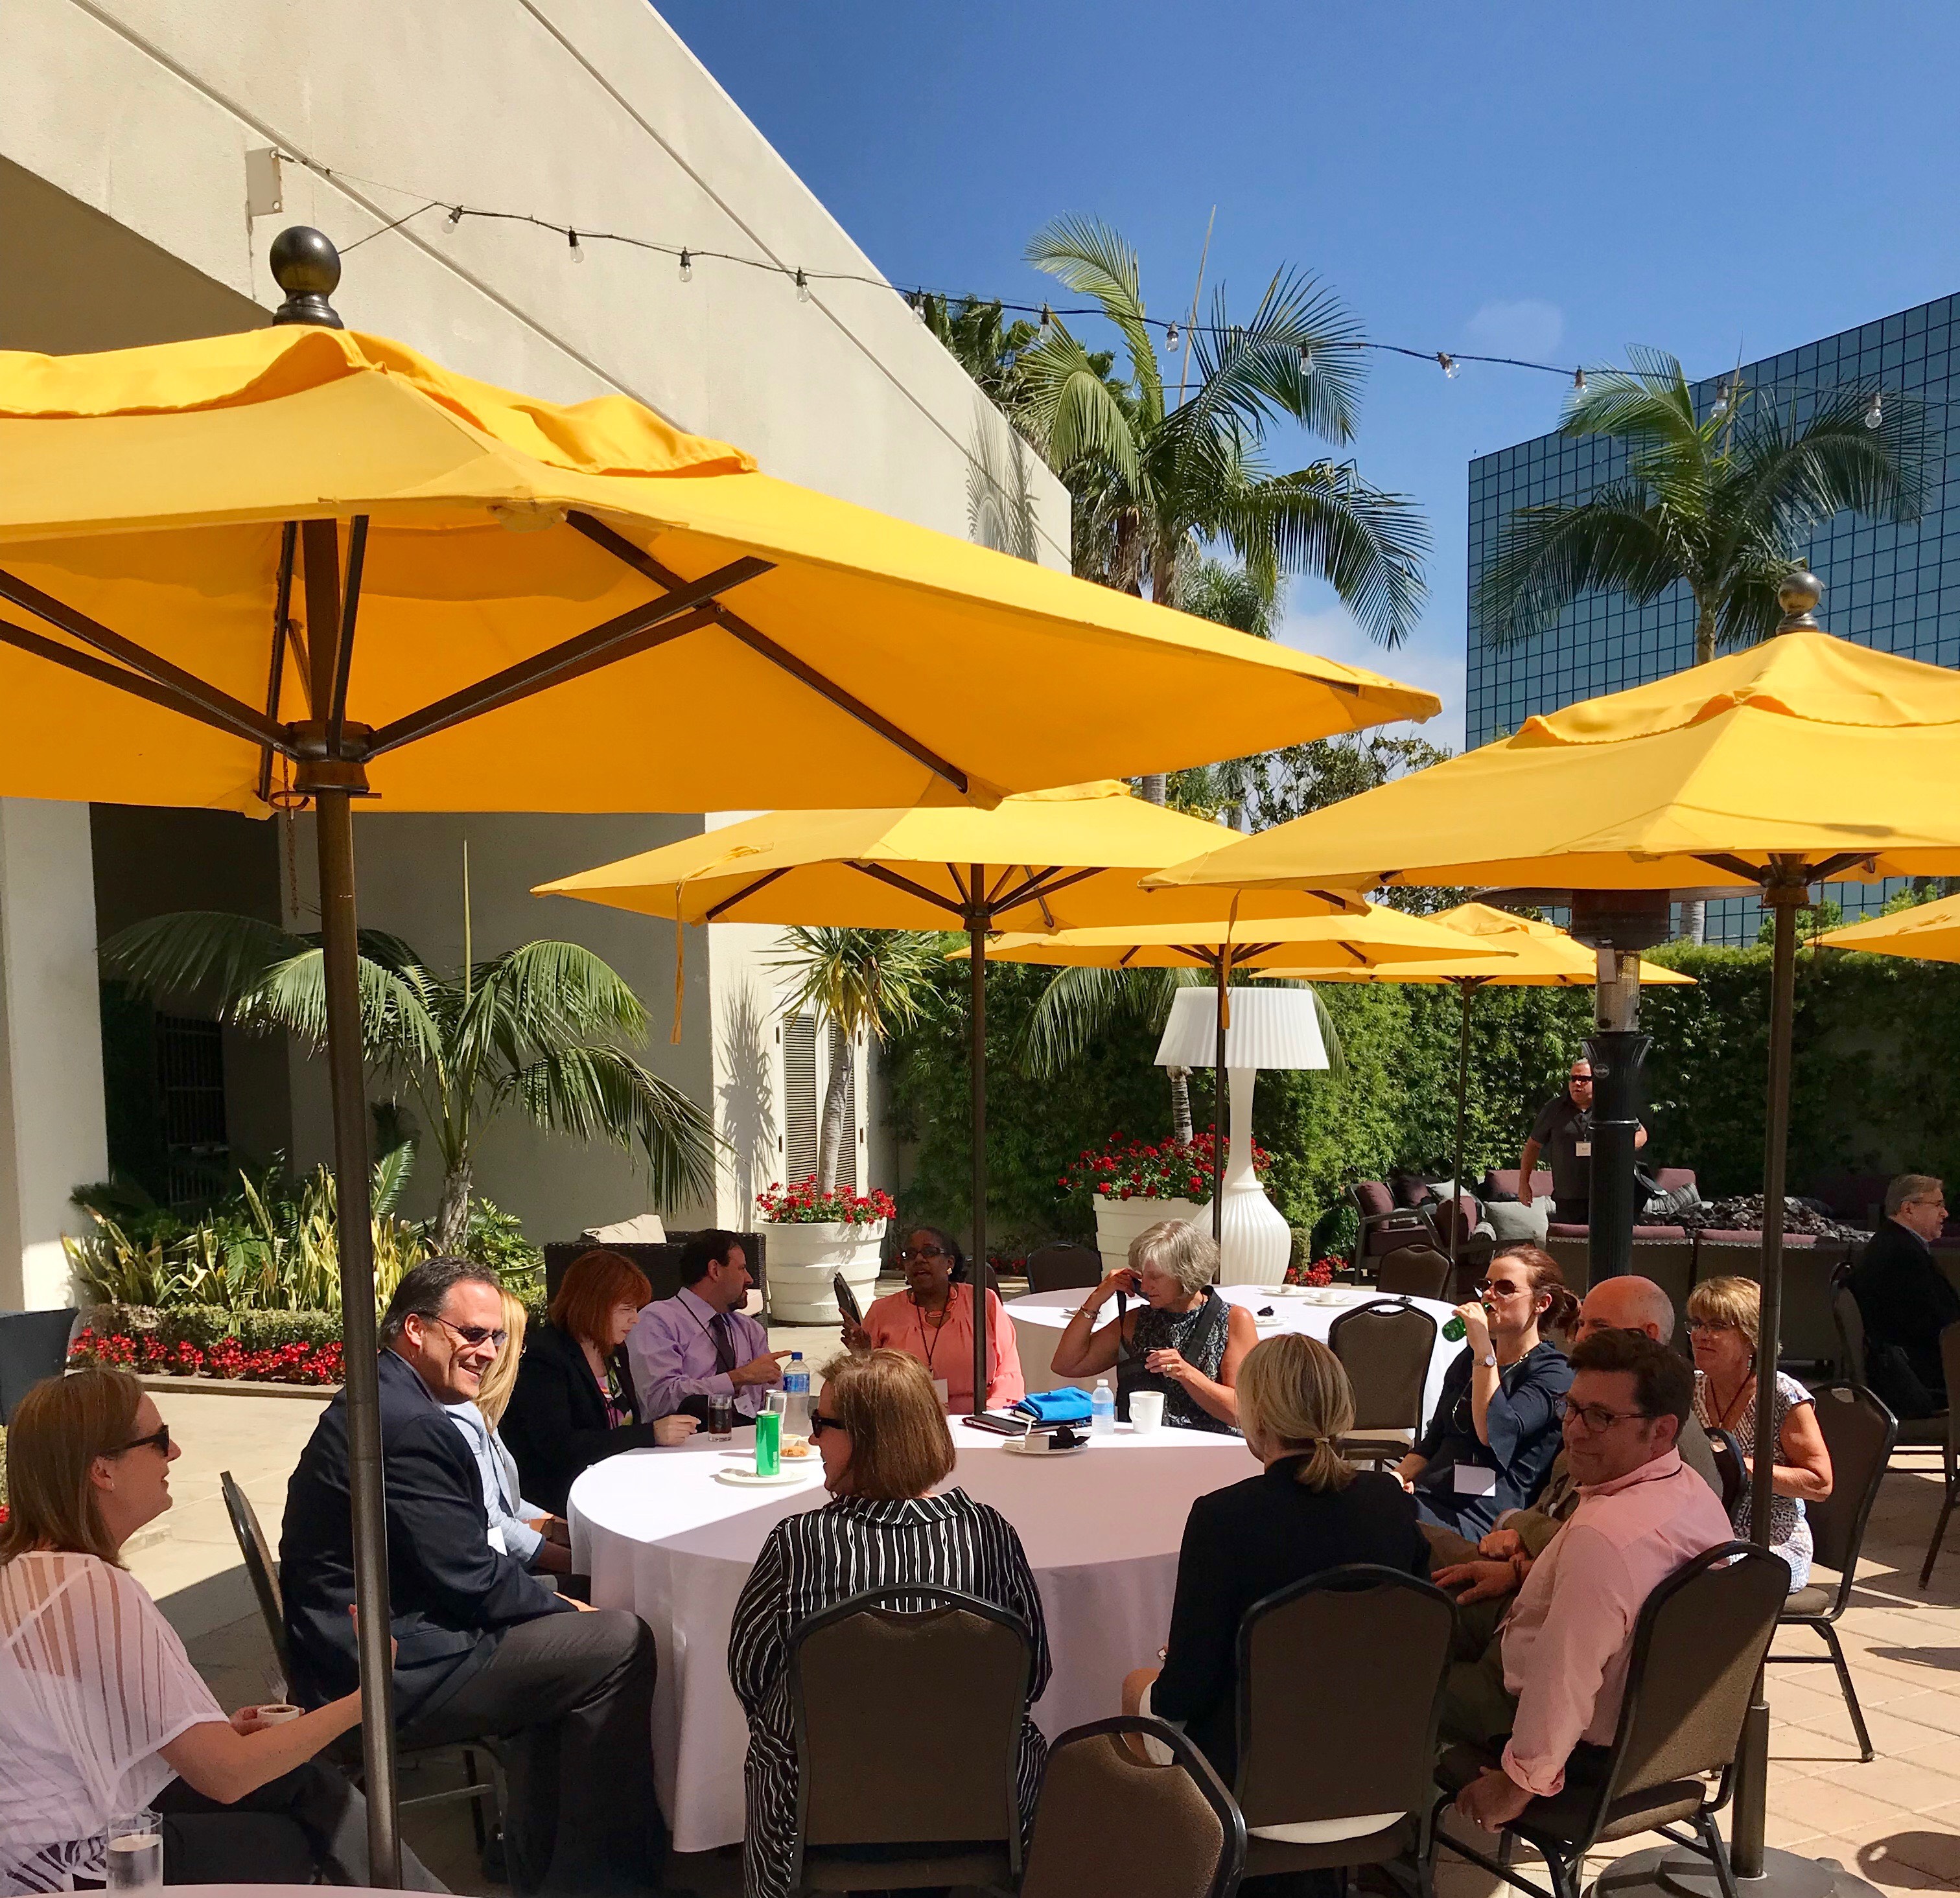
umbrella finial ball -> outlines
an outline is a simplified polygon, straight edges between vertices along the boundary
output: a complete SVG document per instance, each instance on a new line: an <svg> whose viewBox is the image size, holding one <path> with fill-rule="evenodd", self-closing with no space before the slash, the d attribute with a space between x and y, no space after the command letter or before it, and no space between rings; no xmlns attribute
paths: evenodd
<svg viewBox="0 0 1960 1898"><path fill-rule="evenodd" d="M1777 630L1779 633L1797 630L1821 631L1812 614L1824 592L1823 584L1813 573L1800 567L1786 577L1779 587L1778 599L1783 616Z"/></svg>
<svg viewBox="0 0 1960 1898"><path fill-rule="evenodd" d="M323 233L308 227L291 227L278 234L270 246L269 259L275 281L286 297L272 318L275 324L304 324L339 329L345 326L328 300L341 279L341 263L337 248Z"/></svg>

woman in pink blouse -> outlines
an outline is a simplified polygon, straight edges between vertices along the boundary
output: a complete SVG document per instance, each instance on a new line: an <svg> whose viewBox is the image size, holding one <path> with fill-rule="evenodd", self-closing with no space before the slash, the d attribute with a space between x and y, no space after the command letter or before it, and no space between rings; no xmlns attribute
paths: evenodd
<svg viewBox="0 0 1960 1898"><path fill-rule="evenodd" d="M878 1349L898 1350L924 1365L944 1408L956 1414L973 1410L974 1305L968 1264L956 1241L939 1228L915 1227L905 1237L897 1257L908 1288L874 1301L859 1327L845 1322L842 1340L853 1351ZM1026 1394L1013 1330L997 1292L986 1292L989 1378L986 1408L996 1409L1014 1404Z"/></svg>

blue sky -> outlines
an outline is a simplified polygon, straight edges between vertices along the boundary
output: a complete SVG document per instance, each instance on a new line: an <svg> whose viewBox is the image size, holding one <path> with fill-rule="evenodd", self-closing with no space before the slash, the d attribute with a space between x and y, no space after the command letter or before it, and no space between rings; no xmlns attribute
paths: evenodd
<svg viewBox="0 0 1960 1898"><path fill-rule="evenodd" d="M1248 307L1280 263L1308 268L1338 289L1373 337L1420 347L1610 363L1631 342L1670 348L1701 375L1960 288L1953 73L1960 65L1960 8L1908 4L1529 5L1157 5L1155 0L991 0L959 8L916 0L667 0L659 9L772 143L892 280L1038 302L1056 288L1020 260L1029 234L1064 211L1100 215L1137 245L1153 313L1188 306L1208 217L1217 207L1208 275ZM1392 657L1370 647L1324 587L1296 585L1286 637L1430 687L1446 701L1426 735L1461 744L1467 462L1555 425L1565 385L1550 377L1468 364L1453 383L1434 366L1377 357L1351 452L1370 479L1418 499L1434 534L1429 606L1419 631ZM1271 444L1281 466L1312 458L1314 445L1296 435Z"/></svg>

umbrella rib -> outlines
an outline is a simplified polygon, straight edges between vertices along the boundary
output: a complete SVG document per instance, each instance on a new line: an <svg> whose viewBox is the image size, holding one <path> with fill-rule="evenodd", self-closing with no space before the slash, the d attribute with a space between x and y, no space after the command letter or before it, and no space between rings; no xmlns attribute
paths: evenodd
<svg viewBox="0 0 1960 1898"><path fill-rule="evenodd" d="M885 739L965 796L971 787L969 775L726 607L718 605L713 617L723 630ZM678 577L631 542L589 514L574 510L567 516L569 525L644 576L669 587L678 583Z"/></svg>
<svg viewBox="0 0 1960 1898"><path fill-rule="evenodd" d="M712 923L720 920L727 911L765 889L788 874L794 866L784 865L767 873L740 890L715 904L705 912L705 922Z"/></svg>
<svg viewBox="0 0 1960 1898"><path fill-rule="evenodd" d="M275 728L256 710L1 569L0 595L174 695L172 698L153 699L188 713L191 704L202 709L194 715L263 744L273 739ZM49 641L38 651L43 658L67 653L70 650ZM111 669L104 673L89 670L88 676L116 683L121 676Z"/></svg>
<svg viewBox="0 0 1960 1898"><path fill-rule="evenodd" d="M365 755L371 758L512 703L557 684L711 623L708 605L715 593L772 570L771 562L745 557L574 637L383 726L375 733ZM671 624L683 614L690 616L684 624Z"/></svg>
<svg viewBox="0 0 1960 1898"><path fill-rule="evenodd" d="M963 917L966 907L881 864L853 860L848 867L896 888L922 901Z"/></svg>
<svg viewBox="0 0 1960 1898"><path fill-rule="evenodd" d="M1743 877L1755 883L1761 884L1768 873L1741 858L1727 853L1703 853L1696 854L1694 860L1730 874Z"/></svg>
<svg viewBox="0 0 1960 1898"><path fill-rule="evenodd" d="M126 669L0 618L0 640L32 655L234 736L262 746L269 743L283 755L291 755L284 738L251 714L253 723L235 720L140 673Z"/></svg>
<svg viewBox="0 0 1960 1898"><path fill-rule="evenodd" d="M329 705L326 714L326 746L329 757L339 756L344 737L346 704L351 674L352 656L358 609L369 517L358 514L351 522L347 566L342 594L341 618Z"/></svg>
<svg viewBox="0 0 1960 1898"><path fill-rule="evenodd" d="M990 912L995 916L1033 901L1040 904L1045 915L1048 912L1046 899L1060 891L1090 878L1106 873L1101 866L1080 870L1063 875L1057 866L1036 875L1030 876L1027 881L1010 892L1004 899L989 902Z"/></svg>
<svg viewBox="0 0 1960 1898"><path fill-rule="evenodd" d="M298 523L288 520L282 529L266 709L268 722L277 723L288 642L293 574L298 538ZM261 803L269 802L273 751L270 745L261 745L257 794Z"/></svg>

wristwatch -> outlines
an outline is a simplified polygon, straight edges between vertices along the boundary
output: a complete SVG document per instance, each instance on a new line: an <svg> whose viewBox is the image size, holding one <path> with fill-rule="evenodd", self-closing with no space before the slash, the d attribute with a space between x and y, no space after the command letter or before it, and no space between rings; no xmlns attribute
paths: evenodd
<svg viewBox="0 0 1960 1898"><path fill-rule="evenodd" d="M1484 1368L1496 1368L1498 1362L1493 1350L1485 1353L1481 1361Z"/></svg>

